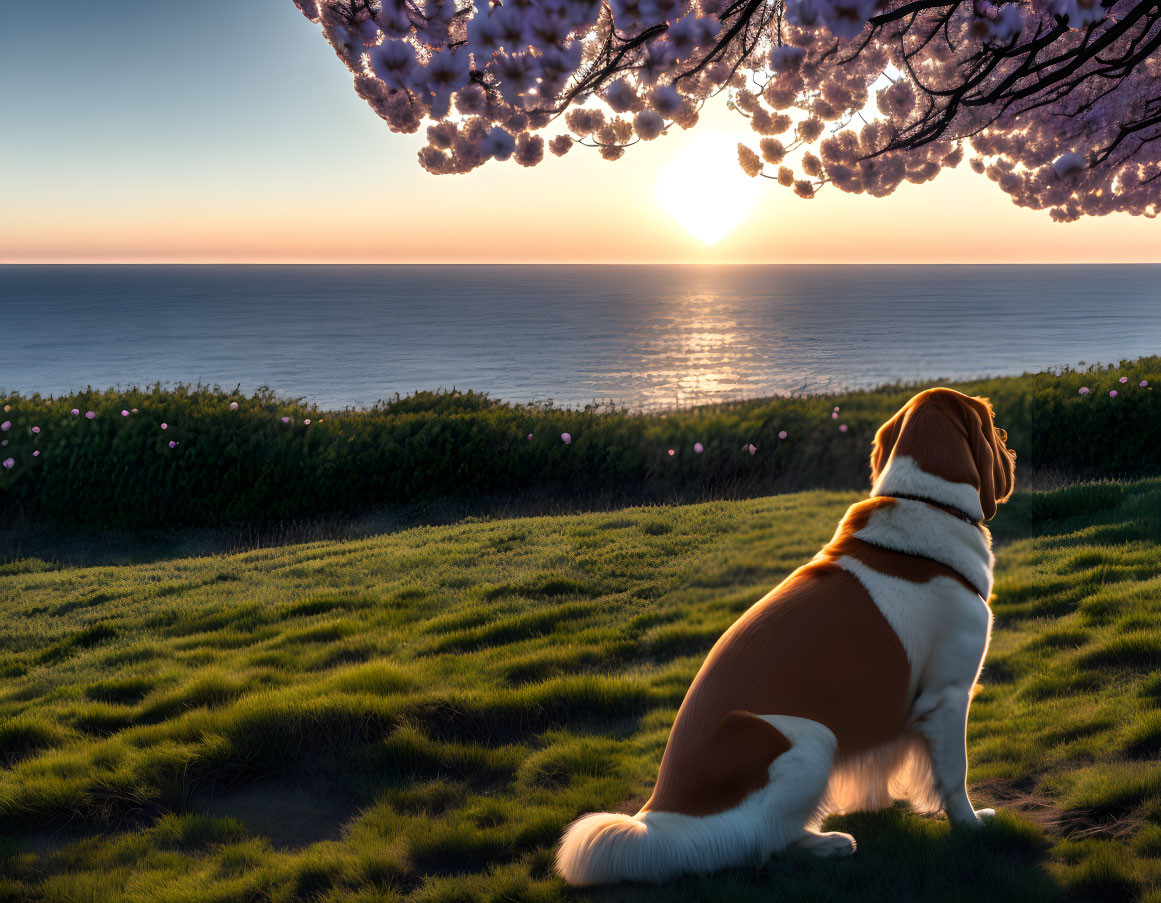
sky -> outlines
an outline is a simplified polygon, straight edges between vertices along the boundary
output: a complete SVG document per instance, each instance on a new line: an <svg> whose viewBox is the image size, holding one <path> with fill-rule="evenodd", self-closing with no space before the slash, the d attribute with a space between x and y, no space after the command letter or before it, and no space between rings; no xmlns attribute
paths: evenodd
<svg viewBox="0 0 1161 903"><path fill-rule="evenodd" d="M415 161L422 137L393 134L354 93L349 72L290 0L53 0L0 0L0 263L125 262L650 262L719 263L1161 262L1161 221L1120 215L1058 225L1044 213L1017 208L996 186L963 166L922 186L905 185L887 199L848 195L829 187L807 201L768 181L738 179L730 147L736 138L757 143L742 119L718 106L707 111L698 127L636 146L614 164L581 147L529 170L509 161L457 176L429 176ZM686 184L693 197L717 195L743 219L737 228L711 246L696 238L666 208L658 182ZM724 147L720 166L682 167L674 162L693 141L701 152Z"/></svg>

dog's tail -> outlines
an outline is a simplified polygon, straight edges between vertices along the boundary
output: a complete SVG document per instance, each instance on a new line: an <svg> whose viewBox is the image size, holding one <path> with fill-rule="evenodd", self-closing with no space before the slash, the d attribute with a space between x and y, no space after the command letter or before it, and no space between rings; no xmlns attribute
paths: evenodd
<svg viewBox="0 0 1161 903"><path fill-rule="evenodd" d="M650 826L638 816L610 813L593 813L577 819L566 829L556 855L556 870L570 885L579 886L610 884L626 880L656 882L664 880L666 876L658 874L662 859L670 859L665 848L671 845L672 839L664 837L658 826Z"/></svg>
<svg viewBox="0 0 1161 903"><path fill-rule="evenodd" d="M695 818L667 812L647 812L633 816L611 813L593 813L576 820L566 829L556 855L556 871L573 886L605 885L625 881L660 883L689 872L709 872L739 858L740 851L756 850L761 844L759 833L743 819L726 821L719 818Z"/></svg>

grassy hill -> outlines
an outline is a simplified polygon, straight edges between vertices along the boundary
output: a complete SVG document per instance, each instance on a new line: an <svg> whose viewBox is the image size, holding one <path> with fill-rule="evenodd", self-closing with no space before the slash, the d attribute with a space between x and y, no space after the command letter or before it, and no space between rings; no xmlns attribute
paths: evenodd
<svg viewBox="0 0 1161 903"><path fill-rule="evenodd" d="M995 638L968 727L973 800L1002 810L996 822L976 835L953 834L944 822L897 810L832 819L860 839L859 855L839 862L785 855L763 867L652 889L570 890L551 874L552 847L567 821L594 808L632 809L648 795L675 710L707 649L735 616L827 540L854 494L816 492L747 501L421 528L359 541L300 545L227 556L162 560L121 567L62 568L27 559L0 568L0 900L170 901L737 900L1161 900L1161 479L1018 495L993 524L999 546Z"/></svg>

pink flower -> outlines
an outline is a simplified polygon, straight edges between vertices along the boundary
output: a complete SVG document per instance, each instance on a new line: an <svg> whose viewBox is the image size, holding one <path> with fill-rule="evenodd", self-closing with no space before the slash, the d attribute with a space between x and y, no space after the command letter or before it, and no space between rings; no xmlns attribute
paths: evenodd
<svg viewBox="0 0 1161 903"><path fill-rule="evenodd" d="M846 433L848 430L848 425L844 423L839 426L840 433L841 432Z"/></svg>
<svg viewBox="0 0 1161 903"><path fill-rule="evenodd" d="M169 448L173 449L177 447L178 442L170 440L169 444L168 442Z"/></svg>
<svg viewBox="0 0 1161 903"><path fill-rule="evenodd" d="M1082 386L1079 390L1079 394L1083 396L1089 394L1091 390L1086 386Z"/></svg>
<svg viewBox="0 0 1161 903"><path fill-rule="evenodd" d="M239 406L237 401L229 403L229 410L233 411L238 410Z"/></svg>
<svg viewBox="0 0 1161 903"><path fill-rule="evenodd" d="M0 440L0 447L6 446L8 445L8 441L9 440L5 439L4 440Z"/></svg>
<svg viewBox="0 0 1161 903"><path fill-rule="evenodd" d="M140 409L134 408L132 410L131 408L131 413L138 413L138 410Z"/></svg>
<svg viewBox="0 0 1161 903"><path fill-rule="evenodd" d="M1114 398L1118 396L1118 391L1114 389L1109 392L1109 397Z"/></svg>
<svg viewBox="0 0 1161 903"><path fill-rule="evenodd" d="M40 451L38 450L34 450L33 453L33 457L36 457L40 455Z"/></svg>
<svg viewBox="0 0 1161 903"><path fill-rule="evenodd" d="M311 421L310 419L305 419L304 422L305 425L310 425Z"/></svg>
<svg viewBox="0 0 1161 903"><path fill-rule="evenodd" d="M6 420L0 424L0 431L5 431L5 432L9 430L11 426L11 422Z"/></svg>
<svg viewBox="0 0 1161 903"><path fill-rule="evenodd" d="M1123 384L1124 384L1128 382L1128 378L1127 376L1123 376L1119 378L1119 382Z"/></svg>
<svg viewBox="0 0 1161 903"><path fill-rule="evenodd" d="M788 433L784 430L783 430L778 433L778 438L781 439L786 439L788 435Z"/></svg>
<svg viewBox="0 0 1161 903"><path fill-rule="evenodd" d="M91 411L87 411L85 415L86 419L87 419L91 420L95 418L95 412Z"/></svg>
<svg viewBox="0 0 1161 903"><path fill-rule="evenodd" d="M704 451L704 445L700 442L695 442L693 449L695 453L700 454Z"/></svg>
<svg viewBox="0 0 1161 903"><path fill-rule="evenodd" d="M757 447L750 443L748 443L742 446L742 451L748 451L750 455L754 455L757 451Z"/></svg>
<svg viewBox="0 0 1161 903"><path fill-rule="evenodd" d="M15 464L14 458L9 457L3 461L3 466L7 469L12 469Z"/></svg>
<svg viewBox="0 0 1161 903"><path fill-rule="evenodd" d="M129 416L130 411L123 409L121 412L122 417Z"/></svg>
<svg viewBox="0 0 1161 903"><path fill-rule="evenodd" d="M1143 380L1139 383L1140 387L1146 387L1148 386L1148 382L1147 380Z"/></svg>
<svg viewBox="0 0 1161 903"><path fill-rule="evenodd" d="M280 419L284 423L289 423L290 421L290 417L286 416L285 416Z"/></svg>
<svg viewBox="0 0 1161 903"><path fill-rule="evenodd" d="M673 449L669 449L668 451L668 455L670 456L674 456L675 454L675 450Z"/></svg>
<svg viewBox="0 0 1161 903"><path fill-rule="evenodd" d="M833 409L834 412L838 412L840 409L840 407L836 405Z"/></svg>
<svg viewBox="0 0 1161 903"><path fill-rule="evenodd" d="M570 445L573 437L568 433L566 432L561 434L561 438L565 445Z"/></svg>
<svg viewBox="0 0 1161 903"><path fill-rule="evenodd" d="M533 435L534 434L530 433L527 436L527 438L530 442L533 438Z"/></svg>
<svg viewBox="0 0 1161 903"><path fill-rule="evenodd" d="M34 426L30 431L34 434L39 434L41 430L38 426Z"/></svg>
<svg viewBox="0 0 1161 903"><path fill-rule="evenodd" d="M71 414L75 416L79 415L80 414L79 409L73 409L71 410Z"/></svg>
<svg viewBox="0 0 1161 903"><path fill-rule="evenodd" d="M163 422L160 426L161 430L165 430L168 428L168 424Z"/></svg>

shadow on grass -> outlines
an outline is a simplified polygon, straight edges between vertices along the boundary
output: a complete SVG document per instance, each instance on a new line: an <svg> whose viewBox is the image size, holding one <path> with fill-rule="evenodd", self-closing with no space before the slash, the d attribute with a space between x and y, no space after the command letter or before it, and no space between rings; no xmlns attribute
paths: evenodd
<svg viewBox="0 0 1161 903"><path fill-rule="evenodd" d="M686 878L657 888L635 885L569 892L569 898L597 903L670 903L674 901L760 901L764 903L834 902L930 903L975 903L979 901L1025 903L1060 900L1063 890L1045 869L1048 845L1036 825L1004 811L980 831L952 831L943 818L917 817L901 805L885 811L830 817L824 827L854 834L860 846L856 856L839 859L820 859L796 849L775 857L759 869L732 871L708 878Z"/></svg>

